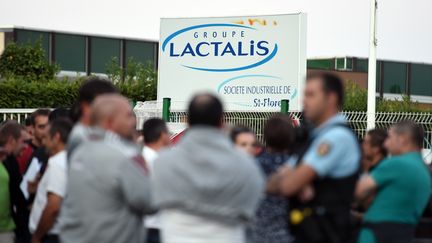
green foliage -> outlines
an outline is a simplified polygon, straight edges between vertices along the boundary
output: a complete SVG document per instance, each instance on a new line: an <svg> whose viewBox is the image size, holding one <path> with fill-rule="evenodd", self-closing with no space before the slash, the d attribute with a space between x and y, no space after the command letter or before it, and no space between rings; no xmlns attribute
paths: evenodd
<svg viewBox="0 0 432 243"><path fill-rule="evenodd" d="M45 58L41 43L36 44L35 46L28 45L22 46L11 42L6 48L3 54L0 58L0 108L28 108L51 107L70 107L76 100L80 84L89 77L79 77L74 79L68 78L54 78L60 68L56 65L50 65ZM124 96L128 97L132 101L139 101L152 100L156 99L156 94L157 74L152 65L139 63L132 59L129 60L125 71L119 66L117 61L114 57L111 62L107 64L107 73L110 80L112 80Z"/></svg>
<svg viewBox="0 0 432 243"><path fill-rule="evenodd" d="M367 109L367 90L363 89L360 87L355 83L351 81L348 81L345 87L345 101L344 103L343 110L348 111L366 111Z"/></svg>
<svg viewBox="0 0 432 243"><path fill-rule="evenodd" d="M423 109L420 107L418 102L414 102L410 100L410 97L406 95L402 95L402 101L393 100L381 99L377 102L377 111L384 112L424 112L428 110Z"/></svg>
<svg viewBox="0 0 432 243"><path fill-rule="evenodd" d="M59 65L51 65L46 58L41 42L39 42L34 45L27 44L25 45L19 45L15 43L11 43L7 45L3 53L0 57L0 76L4 78L16 77L25 80L31 80L44 81L52 80L59 71Z"/></svg>
<svg viewBox="0 0 432 243"><path fill-rule="evenodd" d="M24 81L23 79L15 78L6 79L0 80L0 88L1 92L0 99L0 108L20 108L61 107L70 107L75 101L78 89L83 79L72 81L66 78L58 80L54 79L48 80L44 82L30 81Z"/></svg>
<svg viewBox="0 0 432 243"><path fill-rule="evenodd" d="M343 110L348 111L367 111L367 90L359 86L355 82L348 81L345 87L345 100ZM405 95L402 95L402 101L385 99L377 98L376 108L378 112L427 112L428 110L421 107L419 103L411 101L409 96Z"/></svg>
<svg viewBox="0 0 432 243"><path fill-rule="evenodd" d="M107 65L107 74L109 79L113 81L120 90L122 94L129 98L130 100L137 101L154 100L156 99L157 85L157 74L154 68L152 63L147 63L145 64L137 62L132 58L128 60L126 68L124 69L118 65L118 61L116 57L113 57L111 61Z"/></svg>

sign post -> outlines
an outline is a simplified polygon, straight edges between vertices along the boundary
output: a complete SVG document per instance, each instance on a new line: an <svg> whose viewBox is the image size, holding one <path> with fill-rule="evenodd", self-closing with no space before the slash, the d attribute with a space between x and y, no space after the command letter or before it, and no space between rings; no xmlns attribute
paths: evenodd
<svg viewBox="0 0 432 243"><path fill-rule="evenodd" d="M377 4L376 0L370 0L371 4L370 21L370 39L369 43L370 47L369 51L368 70L368 89L367 112L367 128L368 130L376 128L375 127L376 102L376 48L377 44L376 35L376 12Z"/></svg>

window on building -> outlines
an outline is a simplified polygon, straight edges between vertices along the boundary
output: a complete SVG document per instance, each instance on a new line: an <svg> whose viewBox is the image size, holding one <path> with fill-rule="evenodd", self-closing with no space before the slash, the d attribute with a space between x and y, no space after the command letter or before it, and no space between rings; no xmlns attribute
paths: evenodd
<svg viewBox="0 0 432 243"><path fill-rule="evenodd" d="M353 58L346 58L345 62L346 60L346 66L347 70L353 70Z"/></svg>
<svg viewBox="0 0 432 243"><path fill-rule="evenodd" d="M413 95L432 96L432 65L420 64L412 64L411 67L411 94Z"/></svg>
<svg viewBox="0 0 432 243"><path fill-rule="evenodd" d="M344 69L344 67L345 63L344 58L336 58L336 69Z"/></svg>
<svg viewBox="0 0 432 243"><path fill-rule="evenodd" d="M381 85L383 81L381 78L381 74L382 70L381 69L381 65L382 61L377 61L376 68L376 92L381 93ZM368 63L365 64L367 64L366 67L367 69L368 67ZM366 73L368 71L366 68ZM366 61L368 61L367 58Z"/></svg>
<svg viewBox="0 0 432 243"><path fill-rule="evenodd" d="M45 56L48 60L50 58L49 53L49 33L45 32L36 31L24 30L17 29L15 30L16 34L16 42L19 44L29 44L33 45L40 41L43 48L45 52Z"/></svg>
<svg viewBox="0 0 432 243"><path fill-rule="evenodd" d="M139 41L127 40L126 43L126 62L127 62L132 58L137 62L143 63L145 64L150 63L155 66L156 59L155 57L156 45L155 43Z"/></svg>
<svg viewBox="0 0 432 243"><path fill-rule="evenodd" d="M407 65L403 63L393 62L384 62L383 75L384 93L399 94L407 93L406 92L407 69Z"/></svg>
<svg viewBox="0 0 432 243"><path fill-rule="evenodd" d="M368 72L368 59L356 59L355 71L360 72Z"/></svg>
<svg viewBox="0 0 432 243"><path fill-rule="evenodd" d="M348 57L344 57L342 58L336 58L336 69L339 70L352 70L352 58Z"/></svg>
<svg viewBox="0 0 432 243"><path fill-rule="evenodd" d="M90 53L91 65L91 73L106 73L107 69L107 66L111 61L113 57L117 57L118 65L120 65L120 40L116 39L105 38L95 37L91 37L91 49Z"/></svg>
<svg viewBox="0 0 432 243"><path fill-rule="evenodd" d="M65 34L55 34L54 55L55 62L59 64L62 70L66 71L70 71L85 72L86 70L85 66L86 50L86 41L84 36L73 35Z"/></svg>
<svg viewBox="0 0 432 243"><path fill-rule="evenodd" d="M334 68L334 63L333 59L313 59L311 60L307 60L307 68L314 69L318 69L333 70Z"/></svg>

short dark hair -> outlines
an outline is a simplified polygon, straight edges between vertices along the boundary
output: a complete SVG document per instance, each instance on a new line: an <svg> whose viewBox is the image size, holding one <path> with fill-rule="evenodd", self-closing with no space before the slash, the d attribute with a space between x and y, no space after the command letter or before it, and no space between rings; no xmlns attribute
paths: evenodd
<svg viewBox="0 0 432 243"><path fill-rule="evenodd" d="M144 138L144 142L147 144L152 143L158 141L163 133L168 133L168 129L166 124L165 121L159 118L151 118L144 122L142 132Z"/></svg>
<svg viewBox="0 0 432 243"><path fill-rule="evenodd" d="M50 117L49 116L51 111L49 109L41 108L42 109L38 109L31 114L31 124L34 126L36 122L35 122L37 117L42 116Z"/></svg>
<svg viewBox="0 0 432 243"><path fill-rule="evenodd" d="M249 127L241 125L236 125L238 126L233 127L230 132L230 137L233 143L235 143L237 139L237 138L240 134L247 133L256 135L254 133Z"/></svg>
<svg viewBox="0 0 432 243"><path fill-rule="evenodd" d="M419 124L413 121L409 120L403 120L393 125L394 130L397 134L401 135L402 134L408 134L411 141L416 147L420 149L423 148L424 131L423 127Z"/></svg>
<svg viewBox="0 0 432 243"><path fill-rule="evenodd" d="M13 120L9 120L7 121L6 121L0 125L0 146L4 146L8 141L10 137L11 137L16 140L17 140L21 137L21 133L24 128L22 125Z"/></svg>
<svg viewBox="0 0 432 243"><path fill-rule="evenodd" d="M32 122L31 116L27 116L29 117L25 118L24 124L26 125L24 126L32 126L33 125Z"/></svg>
<svg viewBox="0 0 432 243"><path fill-rule="evenodd" d="M88 104L92 103L94 99L98 96L102 94L115 93L119 93L118 89L108 80L103 79L98 77L91 77L82 84L78 91L78 96L77 100L73 105L70 112L72 120L75 122L79 120L82 114L81 107L80 103L88 103Z"/></svg>
<svg viewBox="0 0 432 243"><path fill-rule="evenodd" d="M61 142L65 144L67 143L69 135L73 127L73 123L68 119L63 117L61 117L54 120L50 123L50 126L49 133L52 138L55 134L59 133Z"/></svg>
<svg viewBox="0 0 432 243"><path fill-rule="evenodd" d="M343 105L344 101L344 88L343 83L340 77L334 74L327 72L323 72L319 71L321 72L313 72L307 75L307 81L312 80L320 80L322 85L323 91L327 94L332 93L336 94L336 95L338 99L338 105L339 109L341 109Z"/></svg>
<svg viewBox="0 0 432 243"><path fill-rule="evenodd" d="M58 108L54 110L49 114L49 121L51 122L55 120L56 119L61 118L65 118L70 119L70 110L67 108Z"/></svg>
<svg viewBox="0 0 432 243"><path fill-rule="evenodd" d="M84 102L91 103L98 96L102 94L115 93L119 93L117 88L108 80L103 79L98 77L91 77L80 86L78 93L78 102L80 103Z"/></svg>
<svg viewBox="0 0 432 243"><path fill-rule="evenodd" d="M388 153L387 149L385 148L384 143L388 135L387 131L388 130L376 128L378 129L373 129L367 132L367 135L369 135L371 140L370 141L371 145L374 147L378 147L380 152L383 157L386 157Z"/></svg>
<svg viewBox="0 0 432 243"><path fill-rule="evenodd" d="M270 118L266 123L264 129L264 138L267 146L272 149L278 152L289 151L293 149L294 140L295 136L295 131L293 126L292 121L289 115L279 114Z"/></svg>
<svg viewBox="0 0 432 243"><path fill-rule="evenodd" d="M208 126L219 127L221 124L223 116L223 106L220 100L215 96L209 93L202 93L193 97L192 101L190 103L188 109L188 122L190 126L199 125L204 125Z"/></svg>

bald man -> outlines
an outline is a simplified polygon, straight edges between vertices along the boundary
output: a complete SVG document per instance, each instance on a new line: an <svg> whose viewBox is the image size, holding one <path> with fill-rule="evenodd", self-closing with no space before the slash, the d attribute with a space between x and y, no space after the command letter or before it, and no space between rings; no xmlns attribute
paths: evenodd
<svg viewBox="0 0 432 243"><path fill-rule="evenodd" d="M95 100L92 105L92 109L93 111L90 116L90 124L94 127L113 132L121 137L126 140L132 141L135 131L136 123L136 119L133 112L131 107L127 99L121 95L113 94L109 94L107 95L102 95Z"/></svg>
<svg viewBox="0 0 432 243"><path fill-rule="evenodd" d="M94 127L89 139L77 147L70 160L68 191L62 210L62 216L61 243L92 243L96 242L141 243L145 240L142 217L146 214L152 212L150 206L150 192L146 166L138 148L129 140L134 132L135 122L131 107L126 99L119 95L102 95L96 99L92 105L91 123Z"/></svg>

